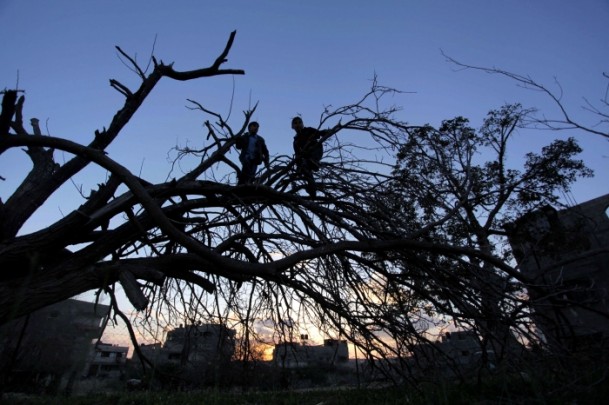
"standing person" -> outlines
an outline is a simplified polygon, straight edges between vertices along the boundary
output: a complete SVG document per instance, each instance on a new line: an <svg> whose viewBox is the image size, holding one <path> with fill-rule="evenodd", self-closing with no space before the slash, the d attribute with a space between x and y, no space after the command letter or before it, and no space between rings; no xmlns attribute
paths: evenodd
<svg viewBox="0 0 609 405"><path fill-rule="evenodd" d="M239 157L242 167L238 182L239 185L251 183L254 181L256 174L258 165L263 162L268 169L269 165L269 152L263 138L258 134L259 126L258 122L253 121L248 124L248 132L242 136L238 137L235 145L237 149L241 150Z"/></svg>
<svg viewBox="0 0 609 405"><path fill-rule="evenodd" d="M294 138L293 145L297 170L304 178L306 182L306 190L312 198L316 196L316 185L313 176L313 172L319 170L321 160L323 153L323 146L320 140L322 133L317 129L310 127L305 127L303 121L300 117L293 117L291 126L296 133Z"/></svg>

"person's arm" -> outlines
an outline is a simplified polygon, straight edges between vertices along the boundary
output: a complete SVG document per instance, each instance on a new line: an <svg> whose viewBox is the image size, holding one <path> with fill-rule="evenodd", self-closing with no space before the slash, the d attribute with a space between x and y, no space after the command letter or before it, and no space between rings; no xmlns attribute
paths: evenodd
<svg viewBox="0 0 609 405"><path fill-rule="evenodd" d="M300 141L299 140L298 136L295 136L293 142L293 146L295 157L299 157L301 154L302 150L302 146Z"/></svg>
<svg viewBox="0 0 609 405"><path fill-rule="evenodd" d="M261 138L261 150L264 163L267 168L270 164L270 158L268 149L264 140L264 139Z"/></svg>
<svg viewBox="0 0 609 405"><path fill-rule="evenodd" d="M235 147L240 150L241 149L245 146L245 137L243 136L238 136L236 140Z"/></svg>
<svg viewBox="0 0 609 405"><path fill-rule="evenodd" d="M311 146L320 139L321 133L321 132L316 129L311 127L306 127L305 130L306 138L305 136L306 141L305 143L307 147Z"/></svg>
<svg viewBox="0 0 609 405"><path fill-rule="evenodd" d="M319 141L323 141L327 136L330 132L332 130L328 129L323 129L325 130L319 130L318 133L318 139Z"/></svg>

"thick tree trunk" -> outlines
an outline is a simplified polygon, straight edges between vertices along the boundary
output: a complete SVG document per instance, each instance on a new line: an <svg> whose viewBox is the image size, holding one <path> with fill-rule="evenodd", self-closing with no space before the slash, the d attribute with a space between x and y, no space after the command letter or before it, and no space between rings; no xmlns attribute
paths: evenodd
<svg viewBox="0 0 609 405"><path fill-rule="evenodd" d="M84 292L105 287L110 282L116 281L115 275L107 272L103 276L91 266L82 270L56 271L51 274L45 272L31 273L26 277L0 283L0 325L11 320L30 313L41 308L67 299Z"/></svg>

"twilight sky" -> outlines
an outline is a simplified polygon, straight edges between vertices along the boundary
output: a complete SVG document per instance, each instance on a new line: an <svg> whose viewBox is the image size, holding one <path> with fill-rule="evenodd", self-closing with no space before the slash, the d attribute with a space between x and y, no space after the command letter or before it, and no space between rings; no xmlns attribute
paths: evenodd
<svg viewBox="0 0 609 405"><path fill-rule="evenodd" d="M230 123L240 126L244 110L259 102L255 117L272 154L292 154L290 118L301 113L307 125L316 126L325 105L340 106L356 102L368 89L375 73L380 84L407 92L391 100L404 108L398 117L414 125L429 124L438 126L442 120L462 115L477 128L488 111L506 103L520 102L526 107L537 107L549 118L559 114L546 96L524 89L506 78L470 70L460 71L446 61L440 52L469 65L493 67L528 76L558 92L554 79L562 85L563 101L575 118L591 125L597 120L581 108L585 99L598 105L606 95L609 82L601 73L609 73L609 0L554 1L417 0L315 0L301 1L279 0L170 1L147 0L56 0L50 1L0 0L0 51L0 89L23 89L26 96L24 119L39 117L44 133L88 144L95 130L107 126L125 99L108 84L113 78L135 90L140 80L119 59L114 46L119 46L146 67L153 45L156 58L166 63L174 62L175 70L188 70L210 66L224 47L232 29L238 33L225 68L245 69L245 76L219 76L184 83L163 79L108 151L111 157L149 181L163 181L169 170L167 151L177 144L201 145L206 134L202 124L209 116L185 108L191 98L226 117L232 109ZM609 171L609 142L599 137L574 131L564 132L521 132L510 156L517 159L559 137L576 136L585 152L580 156L595 172L597 177L579 181L573 189L574 202L582 202L609 192L606 176ZM0 156L0 197L5 200L31 167L25 153L14 151ZM25 228L29 232L70 211L76 187L63 188ZM75 180L87 191L103 180L85 171Z"/></svg>
<svg viewBox="0 0 609 405"><path fill-rule="evenodd" d="M415 125L429 123L436 126L442 121L462 114L476 128L489 110L513 101L538 108L547 116L557 116L557 109L542 95L521 88L506 78L474 71L459 71L445 60L440 51L461 62L472 65L498 68L525 75L556 90L554 78L562 85L564 103L576 117L588 123L596 122L581 108L585 98L598 105L609 83L601 74L609 71L609 0L562 1L544 0L486 1L396 1L284 1L197 1L115 0L93 1L62 0L46 1L0 0L0 27L3 61L0 65L0 88L18 88L26 91L24 118L39 117L44 133L88 143L94 131L108 125L117 109L122 106L123 96L109 86L109 79L115 79L135 90L140 80L117 58L116 45L146 66L152 47L156 57L182 71L209 66L221 52L232 30L237 30L237 38L224 67L245 69L247 75L211 77L189 82L162 81L109 150L110 156L148 180L164 180L168 173L167 151L175 145L201 145L206 132L201 123L210 117L185 108L191 98L226 117L232 109L230 123L240 125L243 111L259 101L256 116L272 154L291 154L290 117L301 113L307 125L316 125L325 105L339 106L354 102L366 92L375 73L380 84L407 92L391 100L404 108L399 118ZM580 181L573 189L575 200L581 202L608 192L607 182L602 179L609 170L609 143L597 137L576 132L536 132L521 133L510 156L516 159L529 151L535 151L558 136L577 136L586 152L581 157L596 171L596 178ZM30 164L24 153L15 151L0 158L0 174L8 179L0 185L0 197L5 200ZM41 214L46 217L64 215L69 207L62 204L74 188L62 191ZM101 180L84 172L77 180L87 191Z"/></svg>

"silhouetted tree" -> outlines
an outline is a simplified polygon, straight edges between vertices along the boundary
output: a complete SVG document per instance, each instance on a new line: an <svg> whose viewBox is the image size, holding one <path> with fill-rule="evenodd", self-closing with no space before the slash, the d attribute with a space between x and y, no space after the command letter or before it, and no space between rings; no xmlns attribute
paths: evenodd
<svg viewBox="0 0 609 405"><path fill-rule="evenodd" d="M425 238L450 245L466 247L496 258L501 263L513 262L511 250L507 245L505 226L526 213L548 205L559 205L558 192L566 192L578 177L592 176L592 172L575 156L582 151L573 138L553 141L538 153L527 153L522 169L517 167L507 159L515 133L526 123L531 112L514 103L489 112L481 127L477 130L469 126L468 120L462 117L444 121L438 129L425 126L411 130L408 138L400 148L392 186L399 195L400 204L410 212L411 221L423 227L430 223L438 224L430 229ZM469 324L474 323L490 347L497 353L502 353L511 338L510 328L520 329L532 339L529 322L518 325L514 320L524 317L523 309L518 303L526 287L534 288L522 274L497 268L490 262L466 255L456 258L443 258L439 255L434 258L428 257L417 261L407 257L401 269L411 281L417 279L416 290L433 304L434 312L441 315L449 315L455 322Z"/></svg>
<svg viewBox="0 0 609 405"><path fill-rule="evenodd" d="M154 68L149 75L130 57L118 50L143 81L135 92L114 79L110 85L126 97L124 106L114 116L108 128L97 132L88 146L42 134L34 118L31 135L23 125L24 98L8 102L9 132L0 133L0 155L12 148L25 147L34 167L7 201L0 204L0 323L86 291L97 290L110 294L113 313L125 321L134 340L133 323L143 330L186 322L218 322L247 331L255 328L257 320L269 325L274 341L293 339L308 327L327 335L347 338L371 360L396 355L409 373L406 359L415 345L432 341L428 329L451 318L472 326L496 322L515 328L527 306L515 293L527 282L495 247L496 229L508 214L551 200L551 192L568 184L586 169L571 158L579 150L574 141L555 142L539 155L530 155L523 175L507 167L503 148L525 111L513 106L491 113L482 129L476 132L461 118L445 122L440 129L410 126L396 118L397 107L386 104L387 96L397 92L373 82L370 90L354 103L323 111L318 126L323 132L325 152L317 178L317 197L309 198L296 174L292 156L273 156L270 167L254 184L235 186L234 174L240 167L229 155L237 137L244 132L255 108L245 111L243 120L235 123L191 99L191 107L213 121L206 120L207 138L199 148L177 148L176 163L185 171L178 178L155 184L136 176L105 152L161 79L188 80L224 74L244 74L242 70L222 69L234 40L234 31L221 55L207 68L182 73L152 57ZM19 231L57 189L90 164L100 167L110 174L92 194L63 218L27 235ZM138 313L134 320L125 315L115 296L115 286L120 283ZM499 159L475 165L475 153L481 145L491 148ZM75 156L61 165L53 157L57 149ZM399 151L400 166L394 172L395 154ZM247 360L246 347L239 350Z"/></svg>

